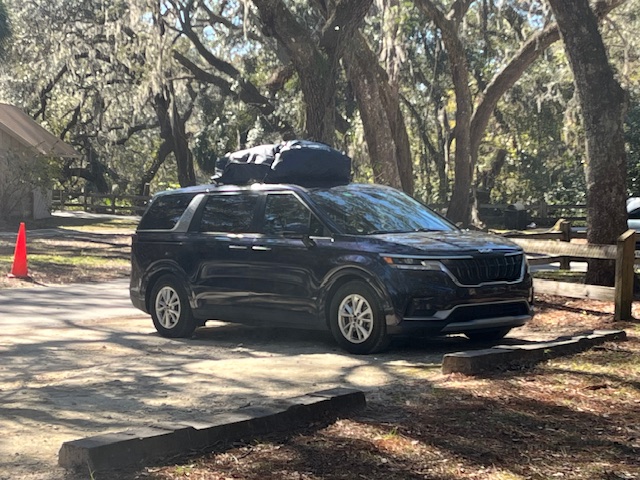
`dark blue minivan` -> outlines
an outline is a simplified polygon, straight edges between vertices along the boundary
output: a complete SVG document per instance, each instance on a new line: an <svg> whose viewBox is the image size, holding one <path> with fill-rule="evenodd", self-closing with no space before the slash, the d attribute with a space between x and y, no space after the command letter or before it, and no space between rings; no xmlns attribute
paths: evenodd
<svg viewBox="0 0 640 480"><path fill-rule="evenodd" d="M367 354L385 349L391 334L434 334L462 333L472 339L497 340L532 318L533 288L525 256L520 247L498 236L462 230L409 196L392 188L370 184L352 184L323 188L306 188L296 185L257 184L244 186L206 185L157 193L141 220L132 243L131 300L136 307L151 314L156 330L165 337L188 337L209 319L246 323L329 329L339 344L350 353Z"/></svg>

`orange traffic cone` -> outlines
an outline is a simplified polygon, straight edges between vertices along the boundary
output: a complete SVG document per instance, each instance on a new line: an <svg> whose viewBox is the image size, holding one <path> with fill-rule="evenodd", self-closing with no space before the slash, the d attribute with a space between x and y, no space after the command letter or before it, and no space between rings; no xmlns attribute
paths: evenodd
<svg viewBox="0 0 640 480"><path fill-rule="evenodd" d="M27 261L26 238L26 231L24 221L20 225L17 239L15 247L13 266L11 272L7 277L14 278L29 278L28 272Z"/></svg>

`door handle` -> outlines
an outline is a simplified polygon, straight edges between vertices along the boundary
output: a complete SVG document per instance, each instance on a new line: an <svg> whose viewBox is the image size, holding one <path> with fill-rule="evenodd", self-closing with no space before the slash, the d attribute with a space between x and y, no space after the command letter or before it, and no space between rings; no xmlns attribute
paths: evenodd
<svg viewBox="0 0 640 480"><path fill-rule="evenodd" d="M237 245L229 245L228 249L229 248L231 250L247 250L248 248L247 246Z"/></svg>
<svg viewBox="0 0 640 480"><path fill-rule="evenodd" d="M273 250L269 247L263 246L252 246L252 250L259 251L269 251Z"/></svg>

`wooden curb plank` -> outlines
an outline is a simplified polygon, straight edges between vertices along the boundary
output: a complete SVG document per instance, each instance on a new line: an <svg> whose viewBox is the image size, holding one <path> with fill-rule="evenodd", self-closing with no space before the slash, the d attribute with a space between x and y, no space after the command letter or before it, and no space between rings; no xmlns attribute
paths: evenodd
<svg viewBox="0 0 640 480"><path fill-rule="evenodd" d="M173 424L165 423L113 433L104 434L63 443L59 452L58 463L64 468L76 470L88 469L92 472L111 471L164 461L168 458L209 450L240 441L250 441L270 433L288 431L317 421L334 419L341 415L366 406L366 400L363 391L347 388L334 388L276 402L270 405L242 408L232 412L216 415L206 421L182 422Z"/></svg>
<svg viewBox="0 0 640 480"><path fill-rule="evenodd" d="M566 338L562 337L550 342L540 342L532 344L516 345L499 345L488 349L450 353L444 356L442 367L442 374L459 373L470 375L475 375L518 367L529 366L558 356L569 355L581 352L608 341L623 341L627 338L625 330L596 330L591 334Z"/></svg>

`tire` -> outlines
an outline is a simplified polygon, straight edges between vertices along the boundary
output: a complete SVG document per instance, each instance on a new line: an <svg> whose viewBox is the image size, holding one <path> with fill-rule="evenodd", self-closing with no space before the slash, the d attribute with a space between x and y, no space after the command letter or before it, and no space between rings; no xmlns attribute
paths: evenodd
<svg viewBox="0 0 640 480"><path fill-rule="evenodd" d="M150 310L154 325L159 334L164 337L171 338L180 338L191 337L197 325L193 317L186 293L178 280L173 275L164 275L155 284L151 294Z"/></svg>
<svg viewBox="0 0 640 480"><path fill-rule="evenodd" d="M511 328L501 328L503 329L483 330L465 332L465 334L470 340L475 341L484 342L495 341L499 340L503 338L510 332Z"/></svg>
<svg viewBox="0 0 640 480"><path fill-rule="evenodd" d="M386 324L384 315L382 311L378 297L372 288L360 281L352 281L339 288L334 295L331 302L329 314L329 323L331 331L337 343L344 349L353 354L370 354L384 350L388 345L389 341L386 331Z"/></svg>

